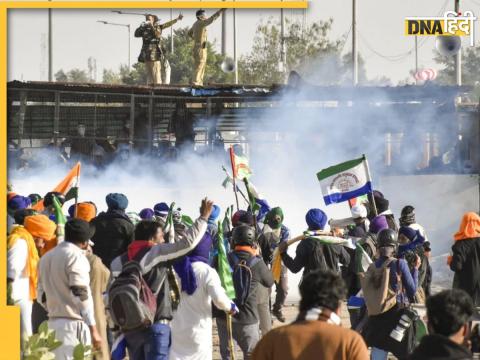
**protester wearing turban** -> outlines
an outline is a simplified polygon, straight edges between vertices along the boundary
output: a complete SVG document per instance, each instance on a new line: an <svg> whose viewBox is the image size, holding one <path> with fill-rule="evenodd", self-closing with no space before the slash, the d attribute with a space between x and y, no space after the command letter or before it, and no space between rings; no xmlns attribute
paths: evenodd
<svg viewBox="0 0 480 360"><path fill-rule="evenodd" d="M108 208L107 212L102 212L90 222L95 226L96 231L92 240L95 244L93 250L94 254L101 258L106 267L110 267L110 263L114 258L127 251L127 247L133 240L134 226L132 222L125 212L125 210L128 206L128 199L124 194L118 193L111 193L106 196L106 201Z"/></svg>
<svg viewBox="0 0 480 360"><path fill-rule="evenodd" d="M30 198L19 195L12 193L10 193L11 196L7 196L7 233L11 232L14 222L15 222L13 217L15 212L23 209L30 208L31 204Z"/></svg>
<svg viewBox="0 0 480 360"><path fill-rule="evenodd" d="M97 209L94 203L90 202L83 202L78 204L77 205L77 211L76 218L89 222L94 218L95 218L97 211Z"/></svg>
<svg viewBox="0 0 480 360"><path fill-rule="evenodd" d="M155 216L162 217L164 217L163 218L167 216L169 211L169 206L164 202L160 202L155 205L153 211L154 209Z"/></svg>
<svg viewBox="0 0 480 360"><path fill-rule="evenodd" d="M307 213L305 218L308 226L308 230L323 230L325 226L327 223L327 215L320 209L319 209L313 208L315 209L310 209Z"/></svg>
<svg viewBox="0 0 480 360"><path fill-rule="evenodd" d="M76 218L89 222L95 217L97 213L97 209L94 203L92 202L82 202L80 203L71 205L68 210L69 217L72 218ZM76 217L75 214L75 207L76 209Z"/></svg>
<svg viewBox="0 0 480 360"><path fill-rule="evenodd" d="M402 209L400 218L399 219L400 226L407 226L415 230L419 230L420 234L425 238L425 241L428 241L428 238L426 234L425 230L422 225L418 224L416 221L415 209L412 205L407 205Z"/></svg>
<svg viewBox="0 0 480 360"><path fill-rule="evenodd" d="M417 259L412 255L418 255L421 261L420 267L418 269L418 283L417 292L415 296L415 303L425 303L425 299L430 293L431 279L429 259L428 260L429 243L427 243L419 230L416 230L408 226L401 226L399 230L398 241L397 258L405 258L412 269Z"/></svg>
<svg viewBox="0 0 480 360"><path fill-rule="evenodd" d="M360 238L366 235L368 231L370 222L368 221L367 216L368 212L364 205L360 204L351 207L351 213L355 224L356 225L349 229L348 234L349 236L354 237Z"/></svg>
<svg viewBox="0 0 480 360"><path fill-rule="evenodd" d="M453 287L461 289L467 292L472 298L476 306L480 306L480 216L474 212L467 212L463 217L459 229L454 235L454 244L452 247L452 255L449 261L451 270L455 272L454 276Z"/></svg>
<svg viewBox="0 0 480 360"><path fill-rule="evenodd" d="M211 305L212 301L219 310L230 312L235 305L228 297L221 285L219 277L216 271L208 265L210 249L212 245L212 237L204 237L192 252L174 265L175 270L181 281L182 294L179 306L171 323L172 335L172 346L170 353L170 360L191 358L208 359L212 357L212 322ZM186 338L185 333L192 334Z"/></svg>
<svg viewBox="0 0 480 360"><path fill-rule="evenodd" d="M145 208L140 211L139 215L142 220L152 220L153 216L155 215L154 210L153 210L149 208Z"/></svg>
<svg viewBox="0 0 480 360"><path fill-rule="evenodd" d="M15 195L8 201L7 206L9 211L13 214L15 211L23 209L28 208L31 206L31 201L29 197L25 197L20 195Z"/></svg>
<svg viewBox="0 0 480 360"><path fill-rule="evenodd" d="M295 259L291 258L286 251L286 247L283 243L279 246L279 250L282 254L282 259L284 263L291 272L297 273L304 268L303 276L315 270L320 269L324 270L329 269L338 273L340 270L338 264L340 263L344 266L348 266L351 257L342 245L332 244L324 244L312 237L307 237L297 246ZM313 231L322 231L327 223L327 216L322 210L314 208L308 211L305 218L308 226L308 230Z"/></svg>
<svg viewBox="0 0 480 360"><path fill-rule="evenodd" d="M389 228L387 220L385 216L381 215L375 217L371 220L369 228L369 232L376 234L378 234L381 230Z"/></svg>
<svg viewBox="0 0 480 360"><path fill-rule="evenodd" d="M42 198L39 194L35 193L31 193L33 194L29 194L28 197L30 198L32 206L36 205Z"/></svg>
<svg viewBox="0 0 480 360"><path fill-rule="evenodd" d="M119 193L111 193L106 196L106 202L109 209L114 210L122 210L124 211L128 206L128 201L127 197L123 194Z"/></svg>
<svg viewBox="0 0 480 360"><path fill-rule="evenodd" d="M374 193L374 200L377 212L378 215L382 215L385 216L389 228L395 231L399 231L393 214L389 207L389 200L386 199L383 195L383 194L378 191Z"/></svg>
<svg viewBox="0 0 480 360"><path fill-rule="evenodd" d="M37 296L36 290L38 281L38 274L37 270L39 259L39 255L37 247L42 247L44 241L52 239L55 233L56 225L43 215L34 215L25 217L24 222L25 226L19 225L14 226L11 233L7 239L7 275L9 284L11 284L11 297L16 304L20 307L21 315L21 323L22 333L28 335L32 335L32 305Z"/></svg>

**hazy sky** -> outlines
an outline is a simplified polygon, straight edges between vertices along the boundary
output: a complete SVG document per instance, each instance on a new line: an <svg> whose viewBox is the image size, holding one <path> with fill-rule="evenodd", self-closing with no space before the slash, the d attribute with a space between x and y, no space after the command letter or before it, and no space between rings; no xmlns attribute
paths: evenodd
<svg viewBox="0 0 480 360"><path fill-rule="evenodd" d="M141 39L132 37L134 30L144 18L133 15L119 15L107 10L55 10L53 12L53 67L54 73L60 69L67 71L73 68L87 69L87 60L90 56L96 59L98 80L101 80L103 68L118 69L121 64L126 64L128 51L127 28L100 24L97 20L128 24L132 26L131 43L131 58L132 64L136 61L141 45ZM432 16L439 15L443 9L452 10L454 0L408 0L396 1L374 0L359 0L357 4L357 19L359 38L359 51L366 61L367 77L372 78L387 76L395 82L409 77L409 70L415 67L414 53L407 54L414 46L414 38L404 36L403 19L408 16ZM46 46L47 22L47 10L39 9L11 9L8 19L9 80L47 80L47 57ZM307 22L333 18L333 28L329 36L334 40L348 33L351 27L351 0L340 0L332 1L316 0L310 2L306 15ZM243 54L249 52L257 24L262 20L271 17L279 17L280 10L256 10L237 10L238 53ZM419 49L418 54L420 68L428 67L439 68L433 61L434 53L434 37L424 37L419 39ZM480 16L480 0L463 0L461 4L461 10L472 10L476 16ZM209 38L216 41L218 50L220 50L221 21L219 20L209 28ZM195 21L194 10L183 10L184 18L178 26L189 26ZM142 9L125 11L152 12L159 15L160 19L169 20L170 10L148 10ZM302 10L286 10L286 16L298 20L303 20ZM478 45L480 40L480 25L477 19L475 31ZM351 31L343 51L351 51ZM229 31L229 52L232 53L233 31ZM230 30L232 26L231 15L232 11L228 10L228 25ZM468 39L464 37L464 46L468 46ZM178 15L179 10L174 10L174 16ZM207 10L207 14L211 14L214 10Z"/></svg>

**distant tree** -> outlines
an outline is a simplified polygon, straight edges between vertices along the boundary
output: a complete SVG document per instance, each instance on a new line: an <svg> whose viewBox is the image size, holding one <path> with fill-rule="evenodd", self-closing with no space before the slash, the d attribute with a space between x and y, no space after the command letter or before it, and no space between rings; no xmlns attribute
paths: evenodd
<svg viewBox="0 0 480 360"><path fill-rule="evenodd" d="M83 83L87 82L91 82L87 73L85 70L77 69L79 68L74 68L67 73L68 81L70 82Z"/></svg>
<svg viewBox="0 0 480 360"><path fill-rule="evenodd" d="M64 69L60 69L60 70L56 72L54 76L55 76L55 80L58 82L68 82L68 78L67 74L62 70Z"/></svg>
<svg viewBox="0 0 480 360"><path fill-rule="evenodd" d="M120 68L119 75L122 83L130 85L145 85L147 82L147 76L145 66L143 63L137 63L133 64L132 69L128 69L128 67L123 64Z"/></svg>
<svg viewBox="0 0 480 360"><path fill-rule="evenodd" d="M283 83L285 79L285 74L292 70L296 71L309 81L320 85L337 84L351 81L351 72L348 65L350 59L347 54L342 58L340 54L345 40L330 40L328 36L332 27L333 19L315 22L304 27L298 22L286 21L286 72L279 65L281 61L281 36L280 25L277 21L270 19L266 22L258 24L251 52L241 57L239 65L241 82L255 84ZM359 68L361 80L366 79L363 60Z"/></svg>
<svg viewBox="0 0 480 360"><path fill-rule="evenodd" d="M473 85L477 87L480 85L480 45L475 47L463 47L462 54L462 83L466 85ZM436 63L443 67L439 70L437 79L436 81L442 84L455 85L456 81L455 68L455 57L453 56L448 57L440 55L435 49L435 57L434 59Z"/></svg>
<svg viewBox="0 0 480 360"><path fill-rule="evenodd" d="M343 84L347 84L349 85L353 83L353 61L352 52L348 52L342 56L342 62L339 71L340 79L339 77L339 82ZM358 54L358 85L365 85L369 82L366 75L365 62L361 54Z"/></svg>
<svg viewBox="0 0 480 360"><path fill-rule="evenodd" d="M108 69L103 69L102 83L109 84L121 84L122 82L122 80L119 74L112 70Z"/></svg>
<svg viewBox="0 0 480 360"><path fill-rule="evenodd" d="M55 77L56 81L61 82L72 82L81 83L90 82L92 81L89 77L86 71L76 68L75 68L65 73L63 69L61 69L55 73Z"/></svg>

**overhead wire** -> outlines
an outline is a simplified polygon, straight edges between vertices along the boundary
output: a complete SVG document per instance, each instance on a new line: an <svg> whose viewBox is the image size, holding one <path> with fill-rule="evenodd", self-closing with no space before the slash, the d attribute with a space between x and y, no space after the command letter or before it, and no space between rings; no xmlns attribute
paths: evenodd
<svg viewBox="0 0 480 360"><path fill-rule="evenodd" d="M399 62L403 61L411 55L415 50L415 45L407 51L398 54L392 55L387 55L380 52L375 49L362 34L362 33L358 31L359 37L367 48L374 54L388 61L393 62ZM438 11L436 16L442 15L445 11L450 0L445 0L445 1L440 10ZM417 50L425 45L429 39L428 37L423 37L417 44ZM469 1L475 1L471 0Z"/></svg>

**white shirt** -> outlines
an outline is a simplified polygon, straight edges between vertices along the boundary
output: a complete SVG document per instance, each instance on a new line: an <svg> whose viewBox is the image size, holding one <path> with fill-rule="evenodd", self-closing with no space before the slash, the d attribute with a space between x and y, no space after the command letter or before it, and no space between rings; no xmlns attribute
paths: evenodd
<svg viewBox="0 0 480 360"><path fill-rule="evenodd" d="M19 238L11 248L7 251L7 277L13 280L12 287L12 292L11 296L14 301L23 300L29 300L30 296L29 281L29 272L27 267L28 247L26 240Z"/></svg>
<svg viewBox="0 0 480 360"><path fill-rule="evenodd" d="M174 313L172 323L171 321L172 346L170 352L170 360L180 359L185 360L205 360L212 359L212 314L211 301L220 309L226 311L230 310L232 301L229 299L221 285L220 279L216 271L207 264L200 262L194 262L192 265L197 281L197 288L192 295L188 295L184 292L181 293L181 298L178 310Z"/></svg>

